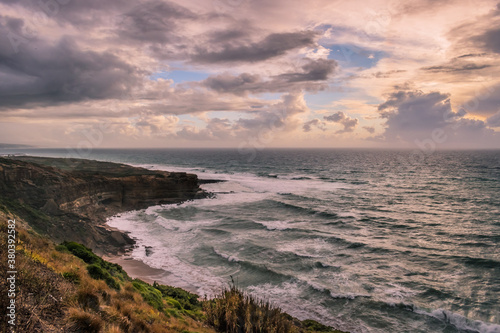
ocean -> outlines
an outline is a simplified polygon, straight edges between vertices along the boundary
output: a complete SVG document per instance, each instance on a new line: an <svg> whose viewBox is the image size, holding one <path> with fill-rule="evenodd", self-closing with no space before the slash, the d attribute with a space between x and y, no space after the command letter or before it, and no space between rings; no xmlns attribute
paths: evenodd
<svg viewBox="0 0 500 333"><path fill-rule="evenodd" d="M126 150L96 149L83 156L63 150L19 150L15 151L40 156L79 157L118 162L154 169L195 173L202 179L218 179L224 182L203 184L202 189L214 193L213 197L172 205L155 206L144 210L125 213L109 220L109 225L130 233L138 242L130 256L155 268L160 268L172 273L165 282L209 296L217 293L233 279L238 286L254 296L271 301L299 319L309 318L352 332L500 332L500 151L438 151L417 159L408 151L308 149L270 149L257 151L255 156L228 149L220 150L173 149L163 150Z"/></svg>

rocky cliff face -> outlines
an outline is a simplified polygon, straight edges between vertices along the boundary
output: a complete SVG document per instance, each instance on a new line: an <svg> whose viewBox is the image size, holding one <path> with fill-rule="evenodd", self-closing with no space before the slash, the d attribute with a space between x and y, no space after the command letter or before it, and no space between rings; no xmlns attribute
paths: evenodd
<svg viewBox="0 0 500 333"><path fill-rule="evenodd" d="M104 249L110 251L117 247L133 243L127 236L116 231L112 231L102 226L106 218L124 211L140 209L153 205L179 202L205 196L198 186L197 176L193 174L153 171L112 163L73 159L58 159L27 157L13 157L9 158L0 158L0 197L6 203L17 206L18 213L23 214L26 221L38 231L46 234L56 241L71 240L80 242L95 250Z"/></svg>

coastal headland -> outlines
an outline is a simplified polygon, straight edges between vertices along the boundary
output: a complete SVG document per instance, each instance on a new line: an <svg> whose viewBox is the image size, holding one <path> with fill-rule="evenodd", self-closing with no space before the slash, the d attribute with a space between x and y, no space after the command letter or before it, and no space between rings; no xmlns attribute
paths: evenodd
<svg viewBox="0 0 500 333"><path fill-rule="evenodd" d="M135 242L125 234L104 225L107 218L122 212L141 209L154 205L178 203L188 200L205 197L206 193L200 189L198 177L192 173L153 171L121 164L80 159L74 159L17 156L0 159L0 188L2 192L1 200L14 202L19 214L26 218L32 228L58 242L70 239L83 244L99 254L108 253L120 253Z"/></svg>

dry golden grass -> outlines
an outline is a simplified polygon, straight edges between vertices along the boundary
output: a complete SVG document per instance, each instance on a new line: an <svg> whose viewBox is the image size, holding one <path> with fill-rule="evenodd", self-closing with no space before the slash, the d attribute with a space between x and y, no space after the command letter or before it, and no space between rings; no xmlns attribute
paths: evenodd
<svg viewBox="0 0 500 333"><path fill-rule="evenodd" d="M189 317L173 318L147 304L129 281L125 283L120 292L109 287L104 281L91 278L87 272L85 262L71 254L55 250L55 244L32 231L18 227L17 232L17 267L20 272L18 284L22 284L21 291L18 295L18 301L27 304L27 309L20 309L19 315L23 317L22 325L18 327L18 332L28 332L41 331L48 332L64 330L70 332L74 331L89 332L128 332L132 333L149 332L216 332ZM59 327L52 327L51 321L56 319L53 314L43 317L49 310L60 314ZM0 245L5 245L6 235L3 227L1 234ZM40 295L37 299L27 299L28 292L32 297ZM1 218L12 218L0 211ZM58 299L54 302L51 295L56 295Z"/></svg>
<svg viewBox="0 0 500 333"><path fill-rule="evenodd" d="M95 313L86 311L80 308L69 308L68 312L69 330L79 332L98 333L102 331L105 325L104 321L102 320L100 316Z"/></svg>

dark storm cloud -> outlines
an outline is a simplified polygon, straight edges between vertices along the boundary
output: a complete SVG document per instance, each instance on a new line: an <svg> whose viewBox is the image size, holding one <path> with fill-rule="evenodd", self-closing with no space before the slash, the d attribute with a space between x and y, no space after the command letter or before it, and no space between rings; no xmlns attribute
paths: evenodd
<svg viewBox="0 0 500 333"><path fill-rule="evenodd" d="M463 104L462 107L469 113L479 114L485 116L489 116L497 112L500 108L500 84L494 86L486 87L478 91L475 96Z"/></svg>
<svg viewBox="0 0 500 333"><path fill-rule="evenodd" d="M449 99L451 95L438 92L433 92L425 94L420 91L398 91L391 94L388 100L384 103L379 105L378 109L381 113L382 117L387 119L387 123L388 127L386 132L397 132L421 130L426 130L433 127L438 127L446 125L448 121L446 115L450 116L451 119L459 116L451 112L451 108Z"/></svg>
<svg viewBox="0 0 500 333"><path fill-rule="evenodd" d="M500 53L500 28L495 28L493 29L485 31L483 34L473 37L473 40L478 44L485 50L497 53Z"/></svg>
<svg viewBox="0 0 500 333"><path fill-rule="evenodd" d="M6 0L0 0L0 3L13 6L21 7L32 12L30 20L33 20L35 25L43 25L46 19L55 19L61 24L67 24L88 29L104 24L109 24L110 20L113 20L116 15L136 4L133 0L109 0L105 1L99 0L87 0L83 1L69 0L42 0L38 1L30 0L18 0L14 1Z"/></svg>
<svg viewBox="0 0 500 333"><path fill-rule="evenodd" d="M8 27L23 25L17 20L0 16L0 104L3 109L14 106L47 105L93 99L101 99L121 96L129 92L131 87L139 85L142 81L141 76L146 75L136 68L124 62L112 54L81 50L72 38L66 37L55 43L47 43L39 39L27 41L19 46L19 52L15 53L8 37L12 30Z"/></svg>
<svg viewBox="0 0 500 333"><path fill-rule="evenodd" d="M390 95L387 101L379 106L380 115L387 120L384 136L386 140L413 142L417 144L434 140L432 144L449 145L463 144L464 148L472 142L482 142L488 145L496 144L499 138L491 129L487 128L486 123L480 120L464 118L466 112L462 109L458 112L453 112L449 99L451 95L438 92L431 92L414 91L396 91Z"/></svg>
<svg viewBox="0 0 500 333"><path fill-rule="evenodd" d="M463 58L476 57L481 57L486 55L486 53L471 53L469 54L465 54L457 57L457 59Z"/></svg>
<svg viewBox="0 0 500 333"><path fill-rule="evenodd" d="M259 42L241 44L236 42L232 43L225 43L219 48L215 50L211 50L201 46L197 47L196 53L192 55L192 61L200 63L215 63L238 62L254 62L267 60L282 55L291 50L308 46L313 46L318 36L317 32L311 31L301 31L303 32L285 33L274 33L269 35Z"/></svg>
<svg viewBox="0 0 500 333"><path fill-rule="evenodd" d="M241 94L245 93L249 91L254 91L262 89L263 82L260 75L254 75L247 73L243 73L239 75L235 76L228 73L224 73L219 75L211 76L203 81L202 84L209 88L218 92L226 93Z"/></svg>
<svg viewBox="0 0 500 333"><path fill-rule="evenodd" d="M249 36L249 28L244 28L239 26L231 27L231 29L219 30L208 33L209 41L211 43L223 43L250 37Z"/></svg>
<svg viewBox="0 0 500 333"><path fill-rule="evenodd" d="M470 71L479 70L490 67L492 66L488 64L481 64L467 63L469 64L453 65L431 66L422 68L422 70L434 73L447 72L457 72Z"/></svg>
<svg viewBox="0 0 500 333"><path fill-rule="evenodd" d="M455 43L455 48L457 53L467 51L468 53L457 58L480 57L493 53L500 53L500 6L498 5L486 14L452 29L448 34Z"/></svg>
<svg viewBox="0 0 500 333"><path fill-rule="evenodd" d="M225 73L207 78L206 80L202 81L202 85L221 93L230 93L238 95L243 95L249 93L278 92L284 92L295 88L307 90L316 90L321 89L324 83L334 72L337 65L335 60L320 59L316 60L308 59L306 64L302 66L302 72L290 72L264 79L259 75L253 75L246 72L236 76L229 73Z"/></svg>
<svg viewBox="0 0 500 333"><path fill-rule="evenodd" d="M197 18L197 15L185 8L169 2L159 1L152 1L133 8L126 13L122 15L119 24L118 33L120 37L132 39L143 42L166 43L172 40L178 29L179 22L182 20L193 20Z"/></svg>
<svg viewBox="0 0 500 333"><path fill-rule="evenodd" d="M336 60L326 59L319 59L317 60L311 60L306 64L302 66L303 72L297 73L287 73L277 76L277 78L285 80L289 82L320 81L327 80L334 71L337 65Z"/></svg>

